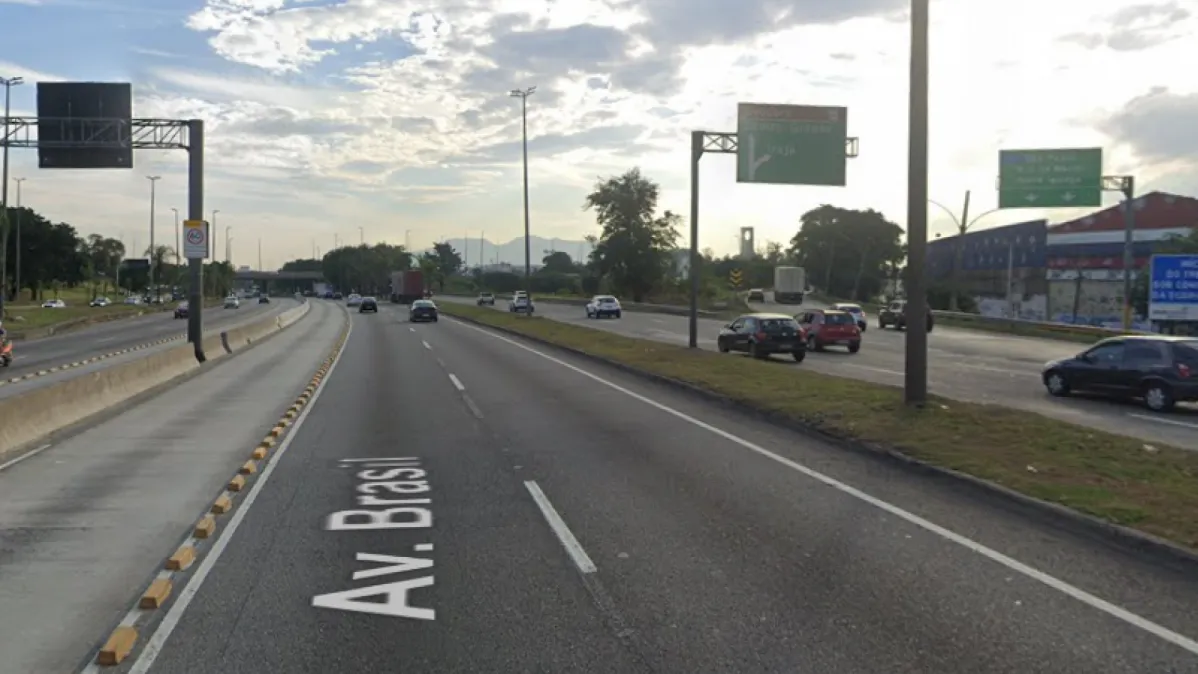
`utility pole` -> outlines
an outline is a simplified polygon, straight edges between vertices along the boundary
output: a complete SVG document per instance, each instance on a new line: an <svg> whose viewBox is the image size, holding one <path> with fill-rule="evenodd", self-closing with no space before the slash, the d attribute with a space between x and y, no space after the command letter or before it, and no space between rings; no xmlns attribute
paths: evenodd
<svg viewBox="0 0 1198 674"><path fill-rule="evenodd" d="M217 225L217 214L221 211L215 208L212 212L212 218L209 227L210 227L211 249L211 257L214 264L217 260L218 255L216 246L217 234L218 230Z"/></svg>
<svg viewBox="0 0 1198 674"><path fill-rule="evenodd" d="M225 262L231 264L231 242L230 233L233 226L226 226L225 231Z"/></svg>
<svg viewBox="0 0 1198 674"><path fill-rule="evenodd" d="M482 272L485 265L485 253L484 249L485 241L485 229L480 234L479 264L480 273Z"/></svg>
<svg viewBox="0 0 1198 674"><path fill-rule="evenodd" d="M13 178L16 185L16 228L15 226L16 238L15 282L14 295L19 303L19 296L22 288L21 279L21 272L22 266L21 256L22 246L21 242L22 194L22 184L27 178Z"/></svg>
<svg viewBox="0 0 1198 674"><path fill-rule="evenodd" d="M358 227L360 235L360 245L364 245L364 228L362 227Z"/></svg>
<svg viewBox="0 0 1198 674"><path fill-rule="evenodd" d="M155 219L156 197L156 182L162 178L159 176L147 176L151 186L150 201L150 232L149 259L149 283L150 289L154 291L154 297L161 299L155 281L155 263L157 258L155 247Z"/></svg>
<svg viewBox="0 0 1198 674"><path fill-rule="evenodd" d="M8 121L11 115L11 91L12 87L21 85L24 81L22 77L13 77L9 78L0 78L0 83L5 90L3 137L5 144L3 148L2 167L0 171L0 317L2 317L8 294L7 281L7 256L9 229L8 216L9 151L8 141L10 125Z"/></svg>
<svg viewBox="0 0 1198 674"><path fill-rule="evenodd" d="M262 255L262 241L260 237L258 240L258 270L263 272Z"/></svg>
<svg viewBox="0 0 1198 674"><path fill-rule="evenodd" d="M525 237L525 289L531 297L531 253L530 230L529 201L528 158L527 133L527 98L536 92L536 86L525 89L512 90L508 95L521 98L522 127L523 179L524 223Z"/></svg>

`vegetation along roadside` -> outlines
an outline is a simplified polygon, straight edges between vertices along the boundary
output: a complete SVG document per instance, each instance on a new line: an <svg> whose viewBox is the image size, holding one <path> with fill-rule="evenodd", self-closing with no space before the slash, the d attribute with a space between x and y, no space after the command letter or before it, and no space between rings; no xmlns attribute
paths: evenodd
<svg viewBox="0 0 1198 674"><path fill-rule="evenodd" d="M1024 494L1178 543L1190 549L1198 549L1198 453L1139 441L1003 407L935 398L922 410L904 406L900 389L816 373L778 361L756 361L622 336L540 318L527 318L467 305L443 303L442 312L521 333L706 389L763 410L779 413L828 434L872 446L890 448L919 460L986 480Z"/></svg>

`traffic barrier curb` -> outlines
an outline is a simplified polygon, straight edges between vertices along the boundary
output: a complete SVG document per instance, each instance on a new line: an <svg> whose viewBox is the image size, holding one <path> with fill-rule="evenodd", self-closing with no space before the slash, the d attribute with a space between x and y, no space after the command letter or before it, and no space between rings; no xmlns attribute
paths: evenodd
<svg viewBox="0 0 1198 674"><path fill-rule="evenodd" d="M134 608L110 635L93 660L96 665L106 667L118 665L132 653L138 638L136 626L142 617L155 613L165 605L174 590L175 574L183 572L192 567L204 551L202 545L216 535L217 519L230 515L238 505L237 494L245 491L249 480L255 476L264 462L269 460L271 451L289 428L297 410L302 410L310 401L313 394L343 350L349 335L350 318L347 312L342 330L329 353L321 362L303 391L251 451L250 458L242 464L226 485L225 489L207 507L184 541L163 564L163 569L140 596ZM287 327L305 315L305 311L271 332Z"/></svg>
<svg viewBox="0 0 1198 674"><path fill-rule="evenodd" d="M667 386L707 401L728 406L784 429L813 435L824 442L874 458L879 458L908 469L955 481L984 495L1001 499L1014 506L1025 508L1029 513L1046 518L1088 534L1092 534L1188 567L1198 565L1198 551L1160 537L1024 494L1004 486L954 469L942 467L908 455L898 450L878 447L833 435L823 430L786 416L763 409L691 383L631 366L618 361L504 327L493 325L467 317L449 314L452 319L511 336L602 364L649 382Z"/></svg>
<svg viewBox="0 0 1198 674"><path fill-rule="evenodd" d="M131 347L76 361L55 366L20 376L0 380L0 387L63 371L78 368L93 363L102 361L122 355L185 339L186 334L156 340Z"/></svg>

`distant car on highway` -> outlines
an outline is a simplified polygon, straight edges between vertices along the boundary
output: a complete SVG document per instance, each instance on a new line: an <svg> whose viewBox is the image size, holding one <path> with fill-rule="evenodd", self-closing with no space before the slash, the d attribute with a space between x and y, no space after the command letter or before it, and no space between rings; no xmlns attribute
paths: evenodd
<svg viewBox="0 0 1198 674"><path fill-rule="evenodd" d="M98 297L94 299L89 303L89 307L100 308L109 306L113 303L106 297Z"/></svg>
<svg viewBox="0 0 1198 674"><path fill-rule="evenodd" d="M765 292L761 289L749 289L747 297L747 301L752 302L765 303Z"/></svg>
<svg viewBox="0 0 1198 674"><path fill-rule="evenodd" d="M141 298L132 295L126 297L123 303L126 305L138 305L142 304Z"/></svg>
<svg viewBox="0 0 1198 674"><path fill-rule="evenodd" d="M828 307L832 310L844 312L852 315L860 331L862 332L866 331L868 323L866 314L860 305L852 303L836 303Z"/></svg>
<svg viewBox="0 0 1198 674"><path fill-rule="evenodd" d="M433 322L438 322L438 308L431 300L423 299L412 301L409 310L409 322L417 322L427 320Z"/></svg>
<svg viewBox="0 0 1198 674"><path fill-rule="evenodd" d="M477 302L477 306L494 306L495 302L494 294L489 292L483 292L478 295Z"/></svg>
<svg viewBox="0 0 1198 674"><path fill-rule="evenodd" d="M592 318L599 319L605 316L611 316L619 319L622 315L622 308L617 298L610 295L597 295L592 298L586 306L586 314L587 318Z"/></svg>
<svg viewBox="0 0 1198 674"><path fill-rule="evenodd" d="M180 319L187 318L189 314L189 303L185 301L179 303L174 310L174 319Z"/></svg>
<svg viewBox="0 0 1198 674"><path fill-rule="evenodd" d="M535 307L528 294L516 294L509 304L509 311L513 313L527 313L531 314L535 311Z"/></svg>
<svg viewBox="0 0 1198 674"><path fill-rule="evenodd" d="M231 295L226 297L224 301L224 308L229 309L235 309L239 308L241 303L239 298L235 295Z"/></svg>
<svg viewBox="0 0 1198 674"><path fill-rule="evenodd" d="M879 329L884 329L889 326L893 327L897 330L905 330L906 326L906 300L894 300L880 310L878 316L878 325ZM930 309L927 314L926 331L930 333L933 329L934 320Z"/></svg>
<svg viewBox="0 0 1198 674"><path fill-rule="evenodd" d="M376 313L379 311L376 297L364 297L359 304L359 313L365 313L369 312Z"/></svg>
<svg viewBox="0 0 1198 674"><path fill-rule="evenodd" d="M332 293L332 299L336 300L340 300L343 299L343 294L340 292L336 292Z"/></svg>
<svg viewBox="0 0 1198 674"><path fill-rule="evenodd" d="M807 347L801 327L795 319L784 314L756 313L741 316L722 328L717 338L717 349L722 353L735 352L745 352L755 358L764 359L775 353L789 353L797 363L803 361L806 355Z"/></svg>
<svg viewBox="0 0 1198 674"><path fill-rule="evenodd" d="M362 300L362 296L356 293L350 294L346 300L346 305L349 307L353 307L360 306Z"/></svg>
<svg viewBox="0 0 1198 674"><path fill-rule="evenodd" d="M260 295L258 298L258 304L269 304L271 301L268 295Z"/></svg>
<svg viewBox="0 0 1198 674"><path fill-rule="evenodd" d="M66 308L66 302L60 299L52 299L46 301L42 304L42 308L47 309L51 309Z"/></svg>
<svg viewBox="0 0 1198 674"><path fill-rule="evenodd" d="M1047 363L1042 373L1042 380L1049 393L1055 396L1066 396L1074 392L1087 392L1122 398L1140 399L1148 409L1158 412L1170 411L1178 402L1198 402L1198 338L1160 335L1114 337L1102 340L1076 356Z"/></svg>
<svg viewBox="0 0 1198 674"><path fill-rule="evenodd" d="M838 345L846 346L850 353L856 353L860 350L862 339L860 328L854 316L846 311L830 309L826 310L812 310L796 316L798 322L803 328L808 350L823 351L827 346Z"/></svg>

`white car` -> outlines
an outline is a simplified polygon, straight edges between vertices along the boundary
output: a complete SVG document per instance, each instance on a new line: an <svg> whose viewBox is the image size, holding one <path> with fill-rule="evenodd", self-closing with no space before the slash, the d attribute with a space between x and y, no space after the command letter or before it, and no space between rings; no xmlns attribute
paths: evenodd
<svg viewBox="0 0 1198 674"><path fill-rule="evenodd" d="M53 299L47 301L42 304L42 308L49 309L66 308L66 302L60 299Z"/></svg>
<svg viewBox="0 0 1198 674"><path fill-rule="evenodd" d="M142 303L140 298L135 296L129 296L124 299L124 304L129 305L139 305Z"/></svg>
<svg viewBox="0 0 1198 674"><path fill-rule="evenodd" d="M94 307L106 307L112 304L108 297L98 297L89 303L89 306Z"/></svg>
<svg viewBox="0 0 1198 674"><path fill-rule="evenodd" d="M607 316L612 316L618 319L622 316L622 309L618 299L613 296L607 295L597 295L590 300L586 307L586 312L587 318L593 318L597 319Z"/></svg>
<svg viewBox="0 0 1198 674"><path fill-rule="evenodd" d="M229 309L235 309L239 308L241 303L239 298L235 295L231 295L225 299L224 308Z"/></svg>
<svg viewBox="0 0 1198 674"><path fill-rule="evenodd" d="M858 326L861 332L866 331L867 325L867 317L864 311L859 305L850 303L836 303L829 308L832 310L843 311L852 315Z"/></svg>
<svg viewBox="0 0 1198 674"><path fill-rule="evenodd" d="M348 296L346 303L348 307L353 307L360 306L363 300L362 296L355 293Z"/></svg>
<svg viewBox="0 0 1198 674"><path fill-rule="evenodd" d="M533 313L535 309L533 304L527 295L517 295L512 300L509 306L509 311L515 313Z"/></svg>

